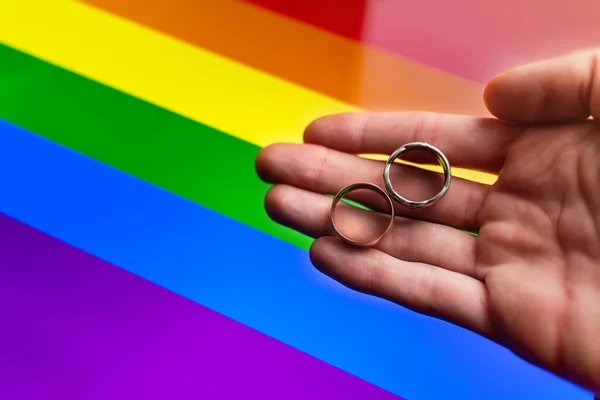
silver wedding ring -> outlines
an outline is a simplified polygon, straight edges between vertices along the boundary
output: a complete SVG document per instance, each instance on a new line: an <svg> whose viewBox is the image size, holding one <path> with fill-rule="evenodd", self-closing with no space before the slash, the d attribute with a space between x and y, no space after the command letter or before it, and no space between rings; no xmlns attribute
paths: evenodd
<svg viewBox="0 0 600 400"><path fill-rule="evenodd" d="M411 209L429 207L439 200L445 195L451 184L452 179L450 163L445 155L437 148L427 143L421 142L412 142L404 145L395 150L391 155L387 161L384 170L383 177L387 192L394 200ZM398 157L404 153L418 150L424 150L434 155L442 167L444 175L444 183L442 188L434 197L420 201L415 201L409 200L398 193L394 188L390 179L390 168Z"/></svg>

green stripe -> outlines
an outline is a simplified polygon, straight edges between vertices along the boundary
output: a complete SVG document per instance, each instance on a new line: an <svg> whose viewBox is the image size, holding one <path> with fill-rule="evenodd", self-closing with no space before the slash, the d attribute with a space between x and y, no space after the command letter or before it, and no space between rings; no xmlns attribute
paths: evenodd
<svg viewBox="0 0 600 400"><path fill-rule="evenodd" d="M255 171L255 158L261 148L214 129L32 57L0 44L0 117L63 145L228 216L308 250L312 241L309 237L275 223L269 218L264 209L264 197L270 186L260 180ZM245 238L232 236L223 240L237 241Z"/></svg>

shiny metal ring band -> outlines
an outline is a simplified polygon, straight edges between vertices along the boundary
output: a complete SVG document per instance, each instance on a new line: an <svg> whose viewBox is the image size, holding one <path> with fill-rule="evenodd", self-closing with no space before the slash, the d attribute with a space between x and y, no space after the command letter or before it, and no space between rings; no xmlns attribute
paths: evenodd
<svg viewBox="0 0 600 400"><path fill-rule="evenodd" d="M406 144L400 147L391 154L385 165L383 176L387 192L394 200L409 208L422 208L430 206L442 198L446 193L450 186L452 178L450 164L445 155L437 148L427 143L421 142L415 142ZM444 176L444 184L439 193L430 199L419 201L411 201L400 195L393 187L390 180L390 169L395 160L402 154L409 151L416 151L423 150L435 155L443 170Z"/></svg>
<svg viewBox="0 0 600 400"><path fill-rule="evenodd" d="M369 183L356 183L347 186L339 191L334 198L330 211L330 223L335 234L343 241L354 246L363 247L368 247L373 246L381 240L393 226L395 218L394 203L386 191L376 185ZM390 221L385 231L373 240L367 241L359 241L353 240L344 235L336 226L334 220L334 213L337 205L345 195L352 191L358 190L365 189L373 191L381 195L387 202L390 208Z"/></svg>

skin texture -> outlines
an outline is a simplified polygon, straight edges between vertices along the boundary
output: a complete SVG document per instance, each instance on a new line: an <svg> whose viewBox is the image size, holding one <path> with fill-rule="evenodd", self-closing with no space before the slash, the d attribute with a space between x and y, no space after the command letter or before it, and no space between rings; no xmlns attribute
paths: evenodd
<svg viewBox="0 0 600 400"><path fill-rule="evenodd" d="M312 123L305 131L305 144L276 144L263 149L257 160L257 169L262 179L275 184L266 197L266 210L274 220L316 238L310 256L317 269L356 290L384 298L416 311L460 325L504 345L523 358L599 394L600 390L600 123L600 52L593 49L512 69L488 82L483 98L493 118L482 118L421 112L363 113L327 116ZM383 162L356 156L360 154L389 154L401 145L413 141L425 141L443 150L453 167L480 169L498 174L498 182L490 186L455 178L446 196L432 207L413 211L397 205L398 216L393 230L373 248L354 248L333 237L329 222L330 195L351 183L364 181L382 185ZM433 173L398 163L394 186L412 200L431 196ZM376 209L385 204L377 194L356 192L354 199ZM386 219L384 213L372 213L368 216ZM458 229L478 232L477 238ZM344 213L364 212L353 208ZM411 161L425 161L417 156Z"/></svg>

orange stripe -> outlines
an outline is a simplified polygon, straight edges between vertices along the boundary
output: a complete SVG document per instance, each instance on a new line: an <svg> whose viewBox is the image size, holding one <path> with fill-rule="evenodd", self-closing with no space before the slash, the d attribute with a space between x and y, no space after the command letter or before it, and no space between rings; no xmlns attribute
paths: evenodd
<svg viewBox="0 0 600 400"><path fill-rule="evenodd" d="M481 86L423 65L399 58L389 53L364 46L351 40L340 37L249 4L228 0L82 0L87 3L114 13L190 43L363 109L383 111L390 110L427 110L441 112L487 115L481 99Z"/></svg>

